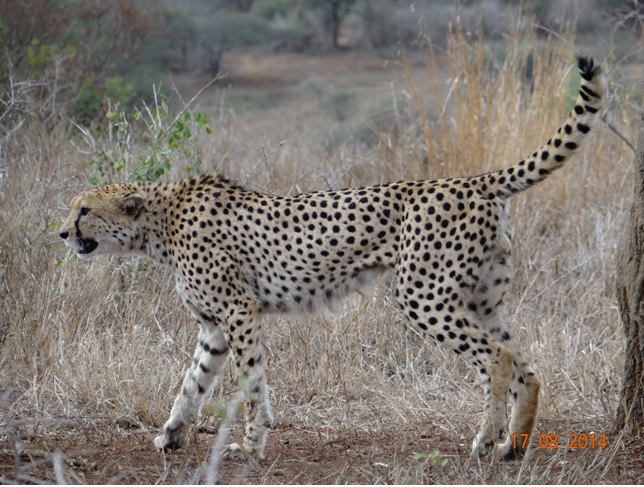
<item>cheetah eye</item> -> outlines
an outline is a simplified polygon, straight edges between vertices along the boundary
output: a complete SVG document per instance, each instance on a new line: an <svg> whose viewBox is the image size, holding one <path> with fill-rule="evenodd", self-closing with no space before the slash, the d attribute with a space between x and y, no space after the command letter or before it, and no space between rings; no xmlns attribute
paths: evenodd
<svg viewBox="0 0 644 487"><path fill-rule="evenodd" d="M89 212L89 208L87 207L82 207L80 211L81 216L84 216L88 214Z"/></svg>

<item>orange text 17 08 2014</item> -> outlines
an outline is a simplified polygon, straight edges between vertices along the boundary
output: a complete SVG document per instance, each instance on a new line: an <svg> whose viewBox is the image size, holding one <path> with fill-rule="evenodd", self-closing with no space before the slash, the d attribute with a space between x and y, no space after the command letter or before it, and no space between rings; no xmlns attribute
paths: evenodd
<svg viewBox="0 0 644 487"><path fill-rule="evenodd" d="M549 434L543 433L538 436L538 446L542 449L551 449L566 448L570 450L576 450L595 449L600 448L605 449L608 445L608 441L605 434L585 433L570 433L567 438L567 441L562 441L566 438L554 433ZM526 434L511 434L514 448L526 448L529 436Z"/></svg>

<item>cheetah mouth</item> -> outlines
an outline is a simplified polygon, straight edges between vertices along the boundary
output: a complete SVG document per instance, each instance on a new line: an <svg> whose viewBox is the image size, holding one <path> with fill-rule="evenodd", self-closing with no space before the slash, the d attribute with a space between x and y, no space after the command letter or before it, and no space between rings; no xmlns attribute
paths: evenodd
<svg viewBox="0 0 644 487"><path fill-rule="evenodd" d="M79 246L80 246L76 253L79 255L87 255L93 252L97 248L99 244L95 240L79 237L78 240Z"/></svg>

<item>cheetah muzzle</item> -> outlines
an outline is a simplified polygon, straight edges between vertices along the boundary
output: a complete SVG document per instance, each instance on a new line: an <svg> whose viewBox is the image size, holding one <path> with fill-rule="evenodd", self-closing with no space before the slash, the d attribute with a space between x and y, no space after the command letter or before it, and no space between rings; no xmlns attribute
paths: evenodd
<svg viewBox="0 0 644 487"><path fill-rule="evenodd" d="M273 312L314 311L329 301L358 290L383 271L395 272L395 298L408 322L423 335L453 350L478 369L484 384L484 414L472 448L473 455L510 459L522 457L525 448L513 446L512 436L532 435L537 416L540 382L511 339L503 314L503 302L511 277L511 245L508 198L538 183L566 162L588 138L601 111L607 85L599 67L591 58L578 58L582 81L576 102L567 120L540 149L511 167L473 177L391 183L368 187L285 196L268 196L244 188L218 175L204 175L174 183L136 183L107 186L80 193L71 200L69 215L60 229L60 237L81 257L110 254L145 256L174 270L180 295L201 328L194 357L161 435L153 442L160 451L183 447L200 404L230 355L246 399L244 444L232 444L227 458L263 458L267 432L273 422L264 371L266 365L259 316ZM506 397L513 403L508 426L506 422Z"/></svg>
<svg viewBox="0 0 644 487"><path fill-rule="evenodd" d="M94 240L82 238L78 238L79 247L77 251L79 255L88 255L92 253L98 246L98 242L94 241Z"/></svg>

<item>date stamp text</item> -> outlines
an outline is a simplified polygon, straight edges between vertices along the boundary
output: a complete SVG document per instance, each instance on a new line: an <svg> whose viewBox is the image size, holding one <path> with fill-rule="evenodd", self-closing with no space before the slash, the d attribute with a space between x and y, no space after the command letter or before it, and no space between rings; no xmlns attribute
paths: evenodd
<svg viewBox="0 0 644 487"><path fill-rule="evenodd" d="M606 434L584 433L570 433L567 438L555 433L548 434L543 433L538 436L538 447L541 449L554 449L565 448L569 450L604 449L608 448L608 442ZM528 434L513 434L511 437L515 449L518 448L525 449L528 445Z"/></svg>

